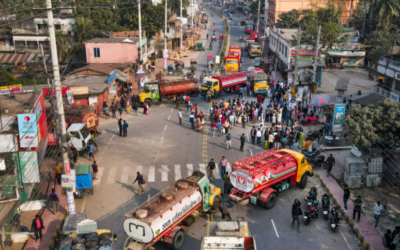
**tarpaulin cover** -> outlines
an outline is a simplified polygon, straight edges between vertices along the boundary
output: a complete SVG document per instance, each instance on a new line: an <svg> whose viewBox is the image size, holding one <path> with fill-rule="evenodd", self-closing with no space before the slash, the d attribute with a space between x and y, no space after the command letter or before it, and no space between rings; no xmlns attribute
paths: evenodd
<svg viewBox="0 0 400 250"><path fill-rule="evenodd" d="M85 175L89 174L90 170L90 165L86 164L82 164L80 165L79 165L75 167L76 175L77 176L81 175Z"/></svg>
<svg viewBox="0 0 400 250"><path fill-rule="evenodd" d="M92 187L92 175L90 171L89 172L87 175L82 175L76 176L76 189L84 189Z"/></svg>

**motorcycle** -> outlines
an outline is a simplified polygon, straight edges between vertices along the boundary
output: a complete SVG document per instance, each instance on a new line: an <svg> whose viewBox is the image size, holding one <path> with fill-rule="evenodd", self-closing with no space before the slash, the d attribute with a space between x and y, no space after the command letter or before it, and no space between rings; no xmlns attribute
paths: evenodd
<svg viewBox="0 0 400 250"><path fill-rule="evenodd" d="M322 195L322 199L321 204L322 202L323 216L326 221L329 217L330 200L330 196L326 195L328 194L323 194L325 195Z"/></svg>
<svg viewBox="0 0 400 250"><path fill-rule="evenodd" d="M317 205L318 207L318 202L319 201L315 200L312 202L312 206L311 209L305 212L304 215L304 219L305 225L308 225L310 223L311 219L318 219L318 210Z"/></svg>
<svg viewBox="0 0 400 250"><path fill-rule="evenodd" d="M309 190L309 195L304 197L304 199L310 209L313 205L313 202L317 200L317 191L315 187L311 187L310 192Z"/></svg>
<svg viewBox="0 0 400 250"><path fill-rule="evenodd" d="M315 151L311 152L307 150L302 150L302 152L305 156L309 164L312 164L313 166L326 168L325 156L319 154L321 153L320 150Z"/></svg>
<svg viewBox="0 0 400 250"><path fill-rule="evenodd" d="M374 75L369 75L369 79L374 80Z"/></svg>
<svg viewBox="0 0 400 250"><path fill-rule="evenodd" d="M319 142L319 137L321 136L320 132L317 130L311 131L311 130L307 133L306 140L312 139L310 138L316 138Z"/></svg>
<svg viewBox="0 0 400 250"><path fill-rule="evenodd" d="M333 232L336 232L336 228L339 227L340 214L337 210L337 207L333 207L331 210L331 220L330 225L333 230Z"/></svg>
<svg viewBox="0 0 400 250"><path fill-rule="evenodd" d="M212 50L212 45L209 45L209 49Z"/></svg>
<svg viewBox="0 0 400 250"><path fill-rule="evenodd" d="M215 34L213 37L213 41L216 41L217 40Z"/></svg>

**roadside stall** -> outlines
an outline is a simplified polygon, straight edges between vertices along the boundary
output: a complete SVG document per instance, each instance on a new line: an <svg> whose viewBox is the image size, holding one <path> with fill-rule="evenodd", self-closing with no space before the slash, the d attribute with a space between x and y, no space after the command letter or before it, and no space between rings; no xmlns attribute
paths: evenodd
<svg viewBox="0 0 400 250"><path fill-rule="evenodd" d="M90 168L90 165L84 164L75 167L76 181L76 190L75 195L80 198L84 197L88 194L89 194L93 195L94 193L92 180L92 176Z"/></svg>

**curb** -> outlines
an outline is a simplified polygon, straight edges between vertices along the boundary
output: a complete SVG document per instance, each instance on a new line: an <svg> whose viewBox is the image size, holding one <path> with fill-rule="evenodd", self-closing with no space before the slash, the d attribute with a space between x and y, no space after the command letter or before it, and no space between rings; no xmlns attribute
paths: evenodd
<svg viewBox="0 0 400 250"><path fill-rule="evenodd" d="M52 240L51 240L47 249L48 250L52 250L56 249L56 242L57 244L59 234L62 229L63 224L65 219L67 215L68 206L67 208L66 206L66 211L64 212L59 220L56 230L53 234Z"/></svg>
<svg viewBox="0 0 400 250"><path fill-rule="evenodd" d="M349 225L352 230L356 235L357 239L362 243L363 247L367 250L373 250L372 246L370 245L361 231L351 218L347 215L349 214L343 212L343 208L342 207L335 197L331 192L328 187L325 183L323 179L321 178L319 174L314 175L319 179L322 184L323 187L328 191L328 195L329 195L333 198L331 198L334 204L339 207L339 210L343 216L346 221Z"/></svg>
<svg viewBox="0 0 400 250"><path fill-rule="evenodd" d="M322 147L321 150L323 151L327 150L325 151L340 150L351 150L352 148L352 146L340 146L336 147Z"/></svg>

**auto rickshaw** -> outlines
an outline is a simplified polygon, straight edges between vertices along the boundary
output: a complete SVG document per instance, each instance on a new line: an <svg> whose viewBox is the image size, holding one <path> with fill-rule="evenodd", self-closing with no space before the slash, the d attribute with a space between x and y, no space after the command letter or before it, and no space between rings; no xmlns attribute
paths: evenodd
<svg viewBox="0 0 400 250"><path fill-rule="evenodd" d="M177 70L179 66L181 69L184 69L184 62L182 61L176 61L175 63L175 67Z"/></svg>
<svg viewBox="0 0 400 250"><path fill-rule="evenodd" d="M168 76L170 74L174 74L174 71L173 64L169 64L168 67Z"/></svg>
<svg viewBox="0 0 400 250"><path fill-rule="evenodd" d="M249 38L246 38L245 45L245 51L248 51L249 47L250 42L251 43L254 43L255 41L255 39L251 37L247 37Z"/></svg>
<svg viewBox="0 0 400 250"><path fill-rule="evenodd" d="M205 51L205 50L202 43L200 42L198 42L197 45L197 51Z"/></svg>
<svg viewBox="0 0 400 250"><path fill-rule="evenodd" d="M197 59L193 58L191 58L190 61L190 68L192 69L196 69L197 67Z"/></svg>
<svg viewBox="0 0 400 250"><path fill-rule="evenodd" d="M261 58L255 58L254 65L256 67L260 67L261 65Z"/></svg>
<svg viewBox="0 0 400 250"><path fill-rule="evenodd" d="M212 67L211 68L215 66L214 57L213 55L208 55L207 58L207 66L208 68Z"/></svg>

